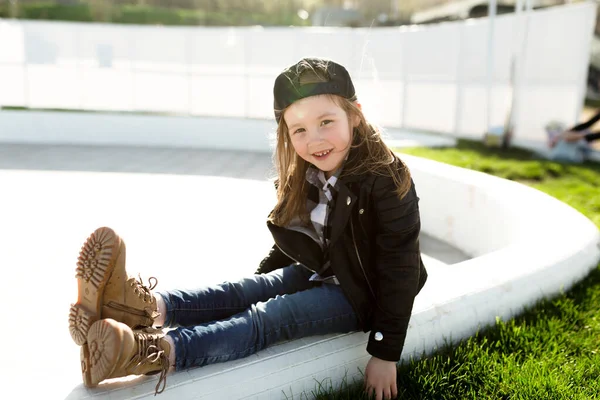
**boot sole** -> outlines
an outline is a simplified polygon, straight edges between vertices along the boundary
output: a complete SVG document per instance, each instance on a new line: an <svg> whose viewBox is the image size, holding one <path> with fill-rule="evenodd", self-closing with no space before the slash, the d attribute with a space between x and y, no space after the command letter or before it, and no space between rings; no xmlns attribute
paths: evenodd
<svg viewBox="0 0 600 400"><path fill-rule="evenodd" d="M80 346L86 344L89 328L101 318L101 312L104 288L114 270L119 253L121 240L112 229L103 227L98 229L91 234L82 247L77 261L76 276L78 284L78 293L77 302L71 306L69 317L69 328L71 336L75 343Z"/></svg>
<svg viewBox="0 0 600 400"><path fill-rule="evenodd" d="M125 341L122 329L120 329L117 322L111 319L104 319L94 323L90 328L87 337L87 342L81 347L80 354L81 366L83 381L86 387L95 387L101 382L111 376L117 366L120 357L123 351Z"/></svg>

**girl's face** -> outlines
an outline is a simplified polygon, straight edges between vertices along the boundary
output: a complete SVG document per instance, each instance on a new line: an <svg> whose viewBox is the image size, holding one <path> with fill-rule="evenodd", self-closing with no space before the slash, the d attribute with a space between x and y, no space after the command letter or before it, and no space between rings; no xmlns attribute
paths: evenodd
<svg viewBox="0 0 600 400"><path fill-rule="evenodd" d="M298 100L288 107L283 116L288 129L291 142L297 154L303 159L325 172L328 179L334 171L340 167L350 149L353 128L359 124L359 118L355 117L350 125L347 113L327 96L323 95L317 95Z"/></svg>

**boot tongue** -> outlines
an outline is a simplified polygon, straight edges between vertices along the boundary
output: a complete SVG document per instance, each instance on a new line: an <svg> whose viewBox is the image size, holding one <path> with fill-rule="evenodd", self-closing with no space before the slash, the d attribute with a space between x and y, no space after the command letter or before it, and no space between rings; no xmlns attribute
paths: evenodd
<svg viewBox="0 0 600 400"><path fill-rule="evenodd" d="M158 347L158 351L162 350L168 358L170 352L170 346L168 342L164 338L165 334L163 330L149 327L142 330L148 333L147 334L151 335L153 344Z"/></svg>
<svg viewBox="0 0 600 400"><path fill-rule="evenodd" d="M146 328L138 331L136 339L136 352L134 358L137 364L134 368L137 374L153 375L160 373L160 377L155 389L155 394L162 393L166 385L166 378L169 368L169 362L170 346L164 339L164 331L153 328ZM145 348L140 348L141 345Z"/></svg>
<svg viewBox="0 0 600 400"><path fill-rule="evenodd" d="M130 362L133 369L139 372L139 374L146 374L148 369L158 369L159 365L157 363L160 359L160 353L162 349L160 345L161 340L158 338L162 331L151 328L146 328L135 331L135 343Z"/></svg>

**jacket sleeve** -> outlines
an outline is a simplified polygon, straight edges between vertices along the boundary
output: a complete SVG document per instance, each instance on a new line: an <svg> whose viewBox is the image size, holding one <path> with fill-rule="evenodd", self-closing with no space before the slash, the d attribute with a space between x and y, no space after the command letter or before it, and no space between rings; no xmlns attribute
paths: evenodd
<svg viewBox="0 0 600 400"><path fill-rule="evenodd" d="M260 263L258 268L255 272L255 274L265 274L279 268L285 267L295 263L295 261L286 256L276 245L273 245L269 253Z"/></svg>
<svg viewBox="0 0 600 400"><path fill-rule="evenodd" d="M377 177L372 191L378 226L376 237L375 260L372 266L378 287L377 303L374 307L374 317L366 351L373 356L388 361L399 361L404 344L415 297L419 290L419 277L421 261L419 244L420 222L418 200L413 181L408 192L401 200L397 194L395 185L391 177Z"/></svg>

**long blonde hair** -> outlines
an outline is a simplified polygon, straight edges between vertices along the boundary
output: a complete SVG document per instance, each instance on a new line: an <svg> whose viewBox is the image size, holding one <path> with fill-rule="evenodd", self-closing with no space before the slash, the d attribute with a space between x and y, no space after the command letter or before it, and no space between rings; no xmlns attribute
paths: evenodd
<svg viewBox="0 0 600 400"><path fill-rule="evenodd" d="M360 122L353 130L350 151L355 148L345 165L340 178L350 175L369 173L391 177L396 185L399 198L404 197L411 187L411 178L409 170L403 162L396 157L393 152L383 141L379 129L367 122L357 103L336 95L324 94L346 112L349 121L351 127L357 116ZM309 185L306 179L306 172L310 164L300 157L295 151L291 142L287 125L283 117L284 109L277 128L275 153L274 157L277 173L277 202L268 220L279 226L287 226L294 217L299 217L303 223L308 224L310 220L306 207Z"/></svg>

